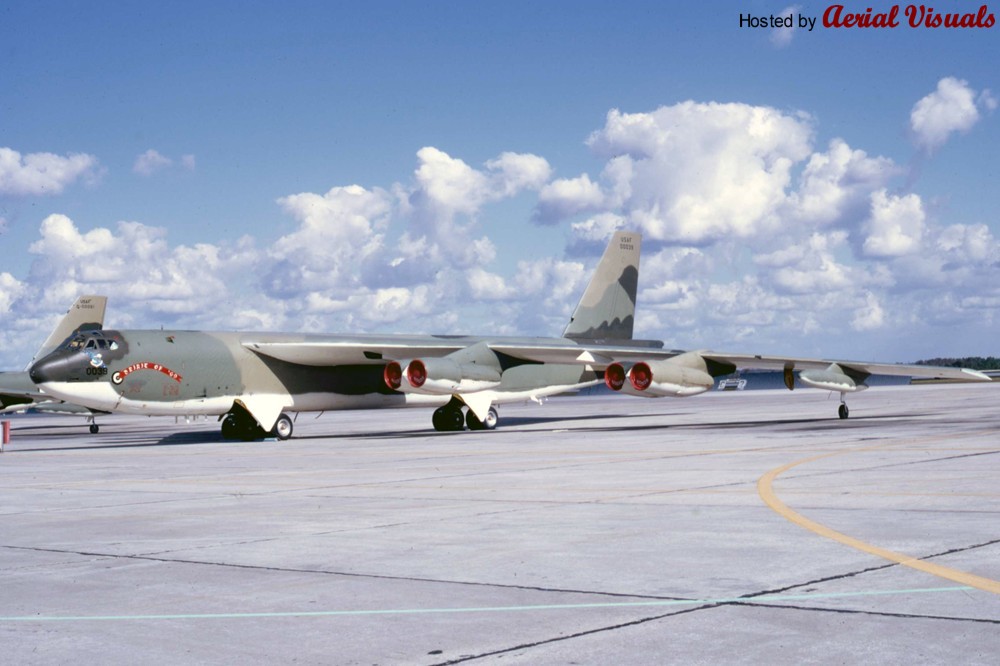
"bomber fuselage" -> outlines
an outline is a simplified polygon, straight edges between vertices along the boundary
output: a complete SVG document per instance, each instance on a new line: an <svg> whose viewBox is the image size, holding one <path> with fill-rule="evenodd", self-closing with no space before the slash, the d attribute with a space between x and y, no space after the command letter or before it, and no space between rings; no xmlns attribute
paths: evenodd
<svg viewBox="0 0 1000 666"><path fill-rule="evenodd" d="M82 333L32 366L31 378L47 394L100 410L147 414L227 414L237 400L267 399L277 401L283 410L294 412L362 408L446 404L451 395L422 395L395 391L387 386L382 375L388 358L378 351L358 351L362 346L375 350L398 345L445 353L471 346L483 339L464 336L343 336L342 340L352 349L348 358L331 351L331 363L322 366L292 362L253 351L254 345L291 345L311 338L305 335L150 330L132 331L105 330ZM581 365L528 365L508 368L492 397L494 402L508 402L596 384L601 375ZM493 338L489 340L522 341L526 338Z"/></svg>

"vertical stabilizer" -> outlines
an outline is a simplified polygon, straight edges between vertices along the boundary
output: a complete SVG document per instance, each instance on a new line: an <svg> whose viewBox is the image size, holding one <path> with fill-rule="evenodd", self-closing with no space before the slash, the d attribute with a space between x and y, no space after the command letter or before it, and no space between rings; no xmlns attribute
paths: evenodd
<svg viewBox="0 0 1000 666"><path fill-rule="evenodd" d="M563 334L565 338L580 339L624 340L632 338L640 256L641 236L638 232L618 231L612 237L572 317Z"/></svg>
<svg viewBox="0 0 1000 666"><path fill-rule="evenodd" d="M37 360L48 354L77 330L82 328L91 329L102 329L104 320L107 296L88 295L79 297L70 308L64 317L35 354L29 366Z"/></svg>

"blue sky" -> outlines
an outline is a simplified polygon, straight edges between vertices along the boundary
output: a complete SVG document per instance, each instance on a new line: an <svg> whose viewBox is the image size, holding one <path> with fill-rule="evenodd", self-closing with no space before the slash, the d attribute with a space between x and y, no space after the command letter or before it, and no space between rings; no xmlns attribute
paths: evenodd
<svg viewBox="0 0 1000 666"><path fill-rule="evenodd" d="M641 229L645 236L637 334L680 347L902 361L941 355L995 355L1000 297L998 26L985 29L833 29L819 25L829 3L760 1L703 3L621 2L0 3L0 360L4 368L21 366L78 292L108 293L110 325L218 329L559 334L608 235L615 228ZM814 31L740 28L740 14L818 17ZM894 3L844 3L849 11L888 11ZM947 7L975 12L983 3L956 1Z"/></svg>

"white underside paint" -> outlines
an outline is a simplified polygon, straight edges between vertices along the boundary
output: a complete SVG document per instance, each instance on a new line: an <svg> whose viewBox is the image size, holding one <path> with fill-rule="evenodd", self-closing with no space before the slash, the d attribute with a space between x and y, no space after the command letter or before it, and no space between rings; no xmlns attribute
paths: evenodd
<svg viewBox="0 0 1000 666"><path fill-rule="evenodd" d="M388 394L343 395L338 393L318 392L293 395L283 394L259 394L225 395L207 398L167 401L135 400L119 394L110 382L49 382L38 386L44 393L64 401L102 411L154 416L203 415L223 415L231 410L235 401L240 400L267 430L282 412L311 412L362 409L441 406L451 401L452 395ZM484 391L468 394L469 401L477 406L524 402L596 385L601 382L595 381L513 391Z"/></svg>

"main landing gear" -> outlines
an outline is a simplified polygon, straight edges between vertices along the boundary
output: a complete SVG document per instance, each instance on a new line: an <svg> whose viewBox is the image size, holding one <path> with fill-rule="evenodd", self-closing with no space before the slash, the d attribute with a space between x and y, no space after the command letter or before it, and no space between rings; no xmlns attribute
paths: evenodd
<svg viewBox="0 0 1000 666"><path fill-rule="evenodd" d="M490 407L485 419L480 420L470 408L463 416L462 404L455 399L446 405L435 410L432 417L432 423L435 431L463 431L467 425L470 430L492 430L496 428L498 421L498 413L495 407Z"/></svg>
<svg viewBox="0 0 1000 666"><path fill-rule="evenodd" d="M273 429L269 432L265 432L253 418L246 412L234 411L225 415L222 421L221 434L224 439L249 441L260 440L269 437L274 437L280 440L286 440L291 437L293 430L293 423L290 417L284 413L280 415Z"/></svg>

